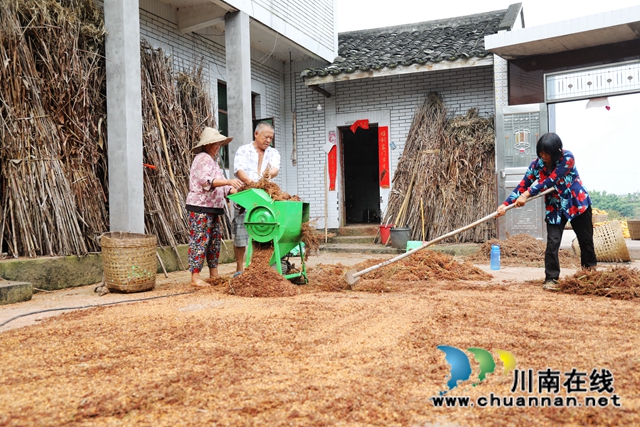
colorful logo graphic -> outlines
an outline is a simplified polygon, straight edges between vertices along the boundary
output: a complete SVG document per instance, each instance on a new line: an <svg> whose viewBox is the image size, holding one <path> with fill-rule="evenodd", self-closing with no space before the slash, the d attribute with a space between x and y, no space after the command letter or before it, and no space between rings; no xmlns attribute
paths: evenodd
<svg viewBox="0 0 640 427"><path fill-rule="evenodd" d="M439 393L443 395L457 386L459 382L463 382L468 380L472 373L471 363L466 353L455 347L442 345L436 347L445 353L445 358L451 368L449 378L447 382L448 390ZM473 355L480 368L480 372L478 376L479 381L473 384L475 386L485 379L487 374L494 372L496 364L492 355L487 350L480 348L469 348L466 350L473 354ZM505 350L496 350L498 356L502 362L504 367L504 373L507 374L516 367L516 359L511 353Z"/></svg>

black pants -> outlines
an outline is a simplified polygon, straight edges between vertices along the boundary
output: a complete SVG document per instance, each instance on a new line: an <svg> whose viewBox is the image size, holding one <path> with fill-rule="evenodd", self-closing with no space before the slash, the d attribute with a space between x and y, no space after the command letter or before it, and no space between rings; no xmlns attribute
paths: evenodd
<svg viewBox="0 0 640 427"><path fill-rule="evenodd" d="M581 256L581 264L583 268L596 266L597 263L593 240L592 210L590 206L586 211L574 218L571 222L572 228L576 234L580 248ZM545 255L545 280L558 280L560 273L560 266L558 254L564 229L568 219L563 217L560 225L547 223L547 245Z"/></svg>

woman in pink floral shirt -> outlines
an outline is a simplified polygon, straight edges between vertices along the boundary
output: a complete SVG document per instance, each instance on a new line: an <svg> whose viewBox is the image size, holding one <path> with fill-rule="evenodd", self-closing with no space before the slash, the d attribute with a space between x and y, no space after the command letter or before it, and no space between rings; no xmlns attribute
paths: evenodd
<svg viewBox="0 0 640 427"><path fill-rule="evenodd" d="M215 129L207 127L202 132L199 143L192 150L196 155L191 165L189 181L189 192L186 199L186 209L189 213L190 240L188 252L188 257L191 274L191 286L203 287L211 286L199 277L206 258L210 277L218 277L217 269L221 242L221 235L219 215L223 214L227 195L235 193L244 184L238 179L225 179L224 175L217 162L218 153L221 147L228 144L232 139L221 134Z"/></svg>

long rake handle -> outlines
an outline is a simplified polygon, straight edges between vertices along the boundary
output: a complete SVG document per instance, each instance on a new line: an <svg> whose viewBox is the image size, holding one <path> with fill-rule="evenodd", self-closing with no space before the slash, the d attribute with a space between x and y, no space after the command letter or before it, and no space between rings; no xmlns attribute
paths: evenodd
<svg viewBox="0 0 640 427"><path fill-rule="evenodd" d="M493 212L493 213L482 218L468 225L448 233L430 241L425 243L421 246L413 249L381 263L352 274L353 279L377 269L398 261L429 246L467 230L487 221L497 216L497 212ZM550 188L527 200L528 202L555 191L555 188ZM514 208L516 204L512 204L506 207L505 211Z"/></svg>

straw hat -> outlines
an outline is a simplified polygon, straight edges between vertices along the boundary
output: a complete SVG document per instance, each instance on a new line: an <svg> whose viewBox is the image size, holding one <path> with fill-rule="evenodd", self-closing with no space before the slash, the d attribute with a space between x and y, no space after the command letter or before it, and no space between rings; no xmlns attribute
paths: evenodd
<svg viewBox="0 0 640 427"><path fill-rule="evenodd" d="M205 127L202 133L201 132L200 140L196 146L192 148L192 152L198 153L203 150L203 147L210 144L218 143L221 147L226 145L234 138L230 137L227 137L222 134L216 129L209 127Z"/></svg>

